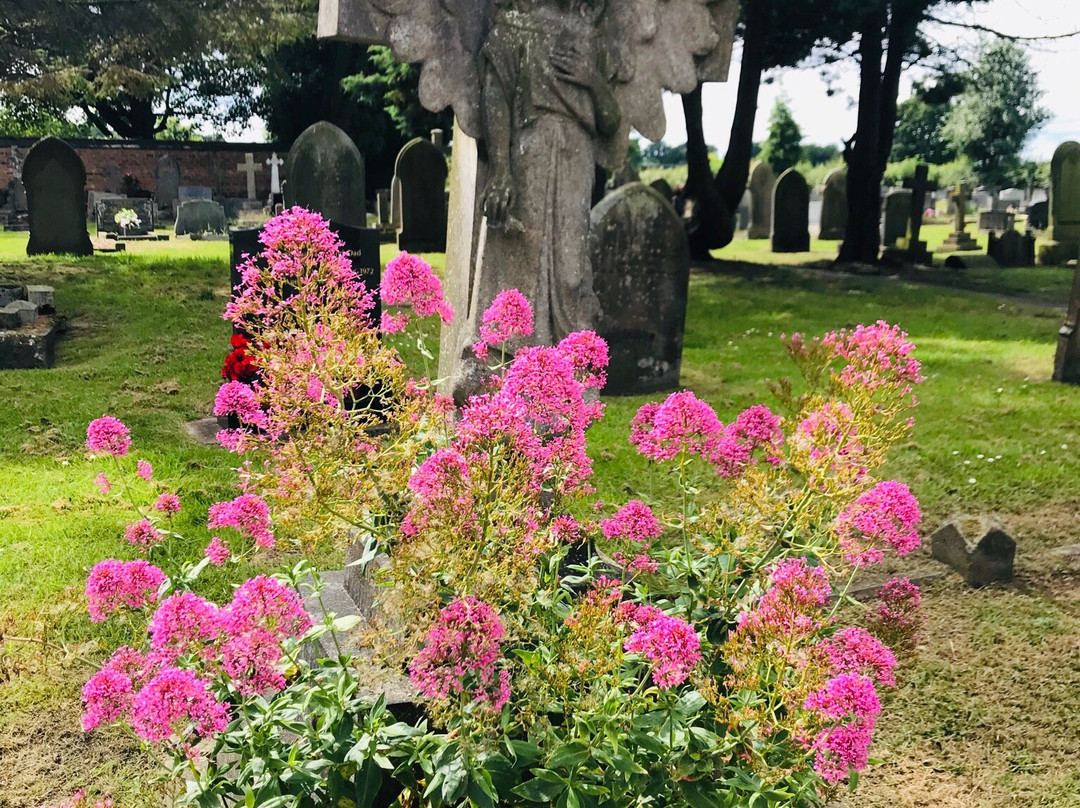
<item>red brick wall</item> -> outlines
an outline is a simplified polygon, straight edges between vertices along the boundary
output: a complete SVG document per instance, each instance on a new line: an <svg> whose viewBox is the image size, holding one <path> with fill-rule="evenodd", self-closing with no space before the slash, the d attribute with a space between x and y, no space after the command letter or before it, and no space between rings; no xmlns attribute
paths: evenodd
<svg viewBox="0 0 1080 808"><path fill-rule="evenodd" d="M70 144L76 149L87 169L87 190L106 191L109 183L106 172L114 165L122 176L129 173L137 179L141 188L153 192L156 188L156 163L161 156L169 154L179 165L181 185L210 187L217 198L233 197L247 198L247 174L237 171L236 166L245 161L245 154L251 152L261 169L256 174L257 197L266 199L270 192L270 168L264 163L275 150L282 160L289 149L281 144L191 143L158 141L142 142L71 140ZM13 176L12 149L16 146L24 159L34 141L25 139L0 139L0 188L6 188Z"/></svg>

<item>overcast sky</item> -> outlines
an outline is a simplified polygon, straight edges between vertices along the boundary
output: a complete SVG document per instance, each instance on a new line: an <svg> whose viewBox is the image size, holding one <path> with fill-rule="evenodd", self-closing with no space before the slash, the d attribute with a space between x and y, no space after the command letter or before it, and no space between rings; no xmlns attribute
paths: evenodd
<svg viewBox="0 0 1080 808"><path fill-rule="evenodd" d="M839 145L842 139L850 137L855 130L858 78L855 64L842 71L836 94L829 98L824 82L815 70L790 70L776 74L774 83L762 85L755 141L766 137L768 116L776 97L783 96L791 107L808 143ZM1032 43L1028 46L1034 68L1044 91L1043 103L1054 116L1029 142L1026 155L1032 159L1049 159L1057 145L1064 140L1080 139L1080 36L1054 42ZM1071 32L1080 29L1080 0L993 0L968 12L954 12L955 18L974 22L1017 35L1034 36ZM736 50L729 83L706 85L704 92L704 122L706 139L723 153L726 148L735 101L739 54ZM676 96L667 96L665 104L668 115L668 130L664 140L674 144L685 142L685 128L680 99ZM939 41L950 44L976 41L977 35L957 29L937 27L934 32ZM909 74L901 91L901 99L910 95L911 78Z"/></svg>

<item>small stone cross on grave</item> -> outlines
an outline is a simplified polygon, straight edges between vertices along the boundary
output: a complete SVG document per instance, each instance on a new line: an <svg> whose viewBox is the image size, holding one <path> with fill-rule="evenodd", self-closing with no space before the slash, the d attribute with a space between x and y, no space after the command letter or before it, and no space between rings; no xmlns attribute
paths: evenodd
<svg viewBox="0 0 1080 808"><path fill-rule="evenodd" d="M236 171L247 174L247 198L254 201L257 197L255 174L261 171L262 167L255 163L253 153L245 153L245 162L237 164Z"/></svg>
<svg viewBox="0 0 1080 808"><path fill-rule="evenodd" d="M966 208L970 194L966 186L961 183L950 192L949 198L955 204L956 210L955 230L948 237L938 250L944 252L971 251L978 249L978 243L966 231Z"/></svg>
<svg viewBox="0 0 1080 808"><path fill-rule="evenodd" d="M275 197L281 193L280 168L285 162L274 152L265 164L270 167L271 177L271 194Z"/></svg>

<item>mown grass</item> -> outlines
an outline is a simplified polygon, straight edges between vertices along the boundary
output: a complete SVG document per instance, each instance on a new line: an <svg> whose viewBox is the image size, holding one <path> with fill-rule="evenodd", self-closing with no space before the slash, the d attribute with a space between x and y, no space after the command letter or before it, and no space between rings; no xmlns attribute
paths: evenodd
<svg viewBox="0 0 1080 808"><path fill-rule="evenodd" d="M768 399L764 380L789 374L779 334L822 331L883 318L902 325L915 338L927 375L914 439L899 449L889 471L911 484L923 502L929 528L951 511L1001 512L1021 526L1020 588L972 594L954 580L938 582L926 596L931 624L917 666L890 702L877 755L888 762L865 778L866 790L853 805L1079 805L1080 764L1067 756L1067 738L1077 738L1080 630L1075 563L1050 554L1050 547L1076 540L1074 516L1080 497L1080 390L1049 382L1060 311L908 281L779 269L740 274L695 274L691 283L683 379L728 419L745 406ZM60 799L80 784L112 793L121 807L160 805L160 795L148 784L151 765L124 737L110 731L85 735L78 728L78 689L87 672L73 651L93 656L127 637L123 625L101 631L91 626L80 601L85 571L101 557L129 555L119 533L126 517L95 493L91 480L98 469L81 450L86 422L108 411L130 424L138 451L186 503L178 530L191 538L179 552L195 555L206 541L205 508L233 491L229 455L190 442L182 423L208 415L229 331L219 315L228 292L227 245L222 242L137 244L128 253L81 259L24 259L24 236L0 233L0 278L52 284L70 327L53 370L0 373L0 632L63 644L71 654L13 641L0 646L0 808L31 806ZM644 398L609 399L606 418L590 434L600 498L613 502L633 494L660 496L666 482L636 456L626 442L628 422ZM1039 270L987 277L986 288L1014 294L1045 294L1049 278ZM208 580L210 590L225 590L225 580Z"/></svg>

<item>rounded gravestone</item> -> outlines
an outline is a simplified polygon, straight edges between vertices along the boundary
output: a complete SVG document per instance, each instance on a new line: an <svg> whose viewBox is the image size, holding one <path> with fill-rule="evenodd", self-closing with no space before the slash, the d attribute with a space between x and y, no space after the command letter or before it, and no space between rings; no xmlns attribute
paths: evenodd
<svg viewBox="0 0 1080 808"><path fill-rule="evenodd" d="M158 209L171 212L178 203L180 182L180 169L176 160L169 155L164 155L158 159L156 166L156 176L155 199Z"/></svg>
<svg viewBox="0 0 1080 808"><path fill-rule="evenodd" d="M847 214L847 173L845 169L839 168L830 172L825 178L822 196L822 211L819 238L823 240L843 240L846 234Z"/></svg>
<svg viewBox="0 0 1080 808"><path fill-rule="evenodd" d="M448 172L446 160L441 150L424 138L416 138L405 145L399 153L395 164L394 189L399 192L393 204L398 226L398 246L400 250L414 252L445 252L447 220L446 181Z"/></svg>
<svg viewBox="0 0 1080 808"><path fill-rule="evenodd" d="M907 236L911 214L912 198L912 191L908 189L892 189L885 195L885 207L882 231L882 242L885 247L895 246L899 241Z"/></svg>
<svg viewBox="0 0 1080 808"><path fill-rule="evenodd" d="M1055 152L1051 164L1051 183L1049 195L1049 239L1070 246L1065 249L1070 253L1069 258L1076 257L1076 244L1080 242L1080 143L1069 141L1060 145Z"/></svg>
<svg viewBox="0 0 1080 808"><path fill-rule="evenodd" d="M30 235L27 251L28 255L47 254L61 254L90 255L94 251L87 230L87 200L85 167L75 150L62 140L50 137L38 142L28 153L23 166L22 181L26 190Z"/></svg>
<svg viewBox="0 0 1080 808"><path fill-rule="evenodd" d="M690 260L689 244L683 224L668 201L654 189L640 183L627 184L609 194L592 210L589 236L594 288L600 307L595 330L608 342L610 357L605 395L633 395L673 389L679 384L687 302Z"/></svg>
<svg viewBox="0 0 1080 808"><path fill-rule="evenodd" d="M748 186L751 197L750 224L748 230L748 239L765 239L770 237L772 226L772 210L773 192L776 182L776 176L772 168L767 162L761 161L756 164L751 173Z"/></svg>
<svg viewBox="0 0 1080 808"><path fill-rule="evenodd" d="M787 170L778 178L773 193L771 249L774 253L807 252L810 247L809 222L809 210L810 194L809 187L802 175L793 168Z"/></svg>
<svg viewBox="0 0 1080 808"><path fill-rule="evenodd" d="M365 169L363 159L358 149L345 131L328 122L320 121L307 128L296 140L290 150L282 171L282 190L286 207L300 206L319 213L326 219L358 227L367 227L365 200Z"/></svg>

